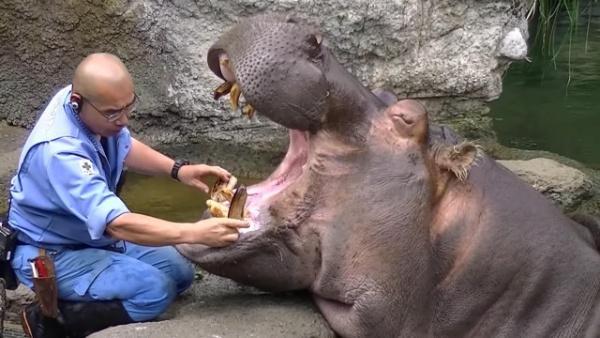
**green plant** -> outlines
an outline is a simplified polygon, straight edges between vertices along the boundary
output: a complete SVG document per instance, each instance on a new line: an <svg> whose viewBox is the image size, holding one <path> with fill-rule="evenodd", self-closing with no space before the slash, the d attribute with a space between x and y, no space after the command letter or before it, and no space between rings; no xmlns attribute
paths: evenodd
<svg viewBox="0 0 600 338"><path fill-rule="evenodd" d="M556 69L556 58L563 48L567 48L568 68L569 77L567 81L567 88L570 82L572 46L574 34L577 33L581 23L580 20L583 14L587 14L586 27L586 52L591 20L592 8L599 0L592 0L584 1L576 0L533 0L531 10L528 17L531 21L530 26L531 31L535 31L534 40L532 46L533 58L548 60L554 63ZM568 21L568 30L565 32L558 32L559 21L564 20L565 16Z"/></svg>

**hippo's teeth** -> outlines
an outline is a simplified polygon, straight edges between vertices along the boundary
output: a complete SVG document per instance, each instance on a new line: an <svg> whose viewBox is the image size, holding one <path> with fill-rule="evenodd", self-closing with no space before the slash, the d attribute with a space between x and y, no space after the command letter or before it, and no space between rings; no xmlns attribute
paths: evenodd
<svg viewBox="0 0 600 338"><path fill-rule="evenodd" d="M242 107L242 115L249 117L247 118L251 120L255 113L255 108L249 104L246 104L246 105Z"/></svg>
<svg viewBox="0 0 600 338"><path fill-rule="evenodd" d="M243 220L245 215L245 207L247 196L247 192L245 186L241 185L236 191L231 201L229 208L228 214L227 218L233 218Z"/></svg>
<svg viewBox="0 0 600 338"><path fill-rule="evenodd" d="M216 101L217 100L222 96L227 94L230 93L233 83L229 82L226 81L220 85L214 90L213 97Z"/></svg>
<svg viewBox="0 0 600 338"><path fill-rule="evenodd" d="M235 176L231 176L229 182L227 184L226 188L232 192L237 184L237 178Z"/></svg>
<svg viewBox="0 0 600 338"><path fill-rule="evenodd" d="M236 81L231 88L230 93L230 101L233 111L237 111L239 103L239 99L241 94L241 90L239 86Z"/></svg>
<svg viewBox="0 0 600 338"><path fill-rule="evenodd" d="M212 200L219 203L226 202L230 202L233 196L233 190L237 183L237 179L233 175L228 182L222 181L221 179L217 179L211 189L209 193Z"/></svg>
<svg viewBox="0 0 600 338"><path fill-rule="evenodd" d="M207 199L206 204L212 217L226 217L229 211L227 207L224 205L220 203L213 200L208 200Z"/></svg>

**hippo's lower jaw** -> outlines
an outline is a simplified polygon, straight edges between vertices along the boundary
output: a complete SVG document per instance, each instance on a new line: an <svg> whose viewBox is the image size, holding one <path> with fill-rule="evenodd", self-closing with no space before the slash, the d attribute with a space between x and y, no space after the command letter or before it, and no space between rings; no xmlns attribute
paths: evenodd
<svg viewBox="0 0 600 338"><path fill-rule="evenodd" d="M255 231L259 229L264 225L265 221L263 214L268 212L269 201L288 187L300 177L305 172L308 155L309 142L308 141L308 132L293 130L289 130L290 140L288 150L283 160L274 172L265 180L252 186L248 187L248 196L245 208L248 212L250 217L250 227L240 231L245 232Z"/></svg>

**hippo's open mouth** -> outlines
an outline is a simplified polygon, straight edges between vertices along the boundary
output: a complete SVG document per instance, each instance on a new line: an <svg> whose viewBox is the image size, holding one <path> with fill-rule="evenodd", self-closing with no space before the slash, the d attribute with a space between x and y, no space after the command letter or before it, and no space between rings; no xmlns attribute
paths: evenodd
<svg viewBox="0 0 600 338"><path fill-rule="evenodd" d="M254 231L259 229L262 222L261 216L270 204L269 201L272 197L280 193L288 187L300 177L305 170L306 166L308 151L308 132L293 130L289 131L290 138L288 150L283 160L274 172L265 180L252 186L248 187L248 196L246 204L250 220L250 228L242 229L241 232Z"/></svg>
<svg viewBox="0 0 600 338"><path fill-rule="evenodd" d="M266 214L271 198L280 193L288 187L300 177L304 171L307 160L309 144L308 140L310 132L291 129L289 129L290 140L288 150L283 160L274 172L265 180L247 188L248 194L245 205L246 215L249 219L250 224L249 228L241 229L240 232L248 232L255 231L261 228L265 221L262 215ZM224 83L215 89L213 99L218 99L223 96L229 94L231 106L234 111L241 110L242 115L252 118L255 111L253 107L247 103L243 103L240 110L240 97L244 97L239 83L235 81L235 77L232 72L228 74L229 63L227 59L221 59L221 65L225 79Z"/></svg>

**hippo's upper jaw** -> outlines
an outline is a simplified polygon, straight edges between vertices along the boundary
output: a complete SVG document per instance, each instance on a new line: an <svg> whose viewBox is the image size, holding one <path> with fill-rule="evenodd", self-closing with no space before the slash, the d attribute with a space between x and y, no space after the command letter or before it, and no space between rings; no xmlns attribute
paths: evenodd
<svg viewBox="0 0 600 338"><path fill-rule="evenodd" d="M324 74L327 58L327 50L321 46L322 38L316 31L289 18L265 15L251 20L245 20L226 33L209 49L207 61L211 70L226 82L216 90L216 98L230 91L232 104L237 109L240 93L246 101L241 110L246 114L253 114L255 109L275 122L291 129L316 131L320 126L328 106L329 86Z"/></svg>

